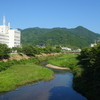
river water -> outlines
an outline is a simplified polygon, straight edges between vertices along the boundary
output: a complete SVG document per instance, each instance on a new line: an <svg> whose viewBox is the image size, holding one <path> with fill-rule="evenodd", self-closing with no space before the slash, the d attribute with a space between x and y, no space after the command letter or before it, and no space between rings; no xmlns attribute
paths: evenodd
<svg viewBox="0 0 100 100"><path fill-rule="evenodd" d="M24 86L18 88L12 91L2 94L0 94L0 100L87 100L86 98L79 93L77 93L74 89L73 91L72 84L73 74L71 72L64 70L52 69L50 69L54 71L56 79L55 77L54 79L47 82L42 81L31 84Z"/></svg>

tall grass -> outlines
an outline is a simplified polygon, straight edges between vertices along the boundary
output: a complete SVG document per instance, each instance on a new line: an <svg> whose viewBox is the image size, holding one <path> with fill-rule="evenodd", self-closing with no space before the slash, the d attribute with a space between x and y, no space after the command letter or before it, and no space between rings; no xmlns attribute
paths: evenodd
<svg viewBox="0 0 100 100"><path fill-rule="evenodd" d="M0 72L7 69L13 65L17 65L30 63L34 63L38 64L43 61L46 60L53 59L59 56L60 55L53 55L51 56L43 57L45 56L40 57L36 57L27 59L15 60L17 59L9 60L6 62L2 61L1 63L0 61Z"/></svg>
<svg viewBox="0 0 100 100"><path fill-rule="evenodd" d="M2 61L1 63L0 61L0 71L6 70L8 68L13 65L18 65L22 64L31 63L38 62L38 58L36 57L35 58L23 59L19 60L13 59L14 60L9 60L6 62Z"/></svg>
<svg viewBox="0 0 100 100"><path fill-rule="evenodd" d="M50 70L46 68L41 67L32 63L28 63L26 64L14 65L8 68L7 70L0 72L0 92L3 92L12 90L19 86L29 83L40 80L46 80L52 78L52 77L54 73Z"/></svg>
<svg viewBox="0 0 100 100"><path fill-rule="evenodd" d="M74 75L74 79L78 78L76 77L81 77L82 73L84 70L79 64L78 66L79 60L76 58L81 54L77 53L72 54L74 53L69 53L67 54L63 54L56 58L51 60L48 60L48 64L49 62L50 64L62 67L67 67L71 69L71 73L72 71Z"/></svg>
<svg viewBox="0 0 100 100"><path fill-rule="evenodd" d="M59 66L64 67L68 67L72 69L73 71L74 69L77 65L78 61L76 57L80 54L74 54L70 53L72 54L68 53L70 54L64 54L60 57L55 58L57 59L49 60L48 63Z"/></svg>

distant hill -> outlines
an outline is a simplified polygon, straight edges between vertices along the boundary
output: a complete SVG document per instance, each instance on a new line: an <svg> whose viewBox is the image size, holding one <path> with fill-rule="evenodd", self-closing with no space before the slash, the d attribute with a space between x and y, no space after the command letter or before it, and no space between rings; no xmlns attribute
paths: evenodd
<svg viewBox="0 0 100 100"><path fill-rule="evenodd" d="M81 48L87 46L88 46L100 37L100 34L95 33L81 26L78 26L78 27L70 29L64 28L51 28L53 29L41 28L36 27L34 28L29 28L22 30L21 31L21 41L23 45L26 45L30 44L35 46L36 45L57 45L66 46L74 48L76 47Z"/></svg>
<svg viewBox="0 0 100 100"><path fill-rule="evenodd" d="M93 39L97 39L97 37L100 37L100 34L97 34L81 26L79 26L77 27L72 29L68 29L68 31L74 34L76 34L89 37Z"/></svg>

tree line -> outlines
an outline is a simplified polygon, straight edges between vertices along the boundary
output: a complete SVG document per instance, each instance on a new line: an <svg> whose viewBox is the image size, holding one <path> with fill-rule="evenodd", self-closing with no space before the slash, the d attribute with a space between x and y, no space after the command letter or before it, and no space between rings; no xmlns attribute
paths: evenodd
<svg viewBox="0 0 100 100"><path fill-rule="evenodd" d="M56 47L48 46L41 48L43 47L41 47L29 45L21 46L23 47L19 47L7 48L9 47L5 44L0 44L0 59L2 59L9 58L9 54L13 52L16 52L20 54L21 53L25 54L29 56L35 56L35 54L48 53L53 53L57 52L57 53L61 51L61 50L60 46L54 46Z"/></svg>

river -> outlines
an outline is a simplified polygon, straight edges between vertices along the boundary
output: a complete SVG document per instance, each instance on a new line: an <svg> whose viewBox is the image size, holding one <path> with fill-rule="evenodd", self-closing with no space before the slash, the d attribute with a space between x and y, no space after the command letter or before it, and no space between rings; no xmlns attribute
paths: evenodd
<svg viewBox="0 0 100 100"><path fill-rule="evenodd" d="M72 82L73 77L73 73L70 72L65 70L51 69L52 70L53 70L55 74L55 78L54 79L47 82L43 81L38 82L31 84L29 84L25 86L20 87L12 91L5 93L1 93L0 96L0 100L87 100L86 98L79 93L76 92L72 87L73 80Z"/></svg>

